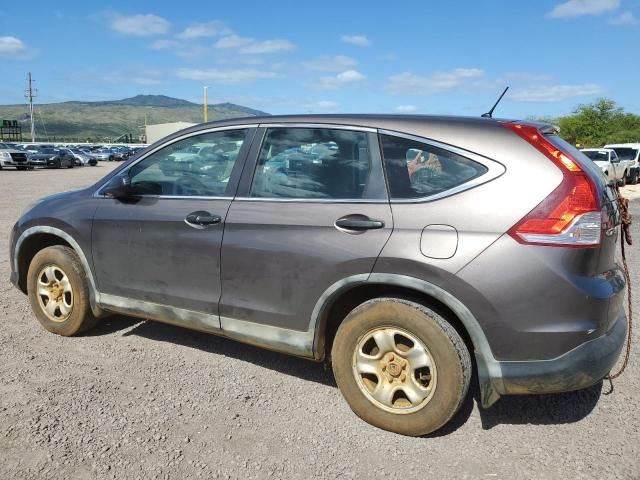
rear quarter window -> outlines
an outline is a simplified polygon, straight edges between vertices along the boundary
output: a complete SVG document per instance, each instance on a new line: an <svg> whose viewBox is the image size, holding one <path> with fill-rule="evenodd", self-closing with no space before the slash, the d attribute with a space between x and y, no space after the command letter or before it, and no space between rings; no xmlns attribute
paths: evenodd
<svg viewBox="0 0 640 480"><path fill-rule="evenodd" d="M453 152L428 144L405 138L382 134L380 140L384 164L391 199L415 199L428 197L442 193L455 188L473 180L485 174L489 170L486 166Z"/></svg>

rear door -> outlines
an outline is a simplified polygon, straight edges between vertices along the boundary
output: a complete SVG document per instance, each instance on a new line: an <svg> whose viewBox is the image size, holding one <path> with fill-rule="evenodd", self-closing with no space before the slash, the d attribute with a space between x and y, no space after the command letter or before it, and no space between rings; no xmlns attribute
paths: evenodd
<svg viewBox="0 0 640 480"><path fill-rule="evenodd" d="M369 275L380 252L391 234L393 223L385 185L375 130L353 127L313 125L272 125L258 130L252 151L253 164L248 160L238 192L227 217L222 253L222 296L220 306L221 327L229 332L238 331L238 320L298 331L307 331L314 306L323 293L331 286L348 276L361 275L365 278Z"/></svg>

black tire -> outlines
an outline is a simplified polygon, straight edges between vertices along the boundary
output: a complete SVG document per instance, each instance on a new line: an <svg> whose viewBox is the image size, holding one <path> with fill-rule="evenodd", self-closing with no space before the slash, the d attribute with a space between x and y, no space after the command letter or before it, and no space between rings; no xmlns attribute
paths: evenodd
<svg viewBox="0 0 640 480"><path fill-rule="evenodd" d="M626 186L627 182L627 174L625 171L621 179L621 186Z"/></svg>
<svg viewBox="0 0 640 480"><path fill-rule="evenodd" d="M65 246L52 246L39 251L32 260L29 266L27 277L28 296L35 315L42 326L50 332L64 336L72 336L87 330L95 325L98 321L91 311L88 283L84 269L77 255L73 249ZM68 280L72 292L70 311L66 317L61 314L58 320L51 319L44 309L42 296L38 294L38 287L43 269L49 267L55 267L64 274Z"/></svg>
<svg viewBox="0 0 640 480"><path fill-rule="evenodd" d="M638 171L635 171L631 176L629 181L628 183L632 185L636 185L638 183L638 179L639 175Z"/></svg>
<svg viewBox="0 0 640 480"><path fill-rule="evenodd" d="M21 171L26 171L27 169L27 167L21 166L15 168L18 170Z"/></svg>
<svg viewBox="0 0 640 480"><path fill-rule="evenodd" d="M59 160L56 161L55 168L60 169L62 168L62 164L61 160L57 159Z"/></svg>
<svg viewBox="0 0 640 480"><path fill-rule="evenodd" d="M446 424L460 408L467 394L472 372L470 354L458 332L439 314L423 305L402 298L377 298L363 303L348 314L337 331L331 352L334 375L341 392L353 411L361 418L372 425L388 431L411 436L417 436L434 432ZM367 395L363 381L357 378L355 370L355 354L367 336L381 330L394 332L394 328L409 334L422 343L432 359L435 369L428 371L428 381L436 380L431 395L408 412L403 412L393 404L391 409L386 410ZM399 381L411 383L417 371L410 366L407 371L412 373L404 378L392 378L391 383ZM391 372L390 368L379 370L373 377L378 377L378 382L387 382L383 376ZM377 355L383 356L384 352L378 351ZM395 349L401 345L396 342Z"/></svg>

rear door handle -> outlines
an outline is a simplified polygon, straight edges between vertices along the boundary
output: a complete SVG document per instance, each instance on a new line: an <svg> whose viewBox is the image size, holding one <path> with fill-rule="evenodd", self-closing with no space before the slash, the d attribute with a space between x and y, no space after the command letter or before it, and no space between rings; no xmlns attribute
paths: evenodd
<svg viewBox="0 0 640 480"><path fill-rule="evenodd" d="M204 211L198 211L188 214L185 218L185 222L192 226L207 226L215 224L221 223L222 219L219 215L213 215L208 212Z"/></svg>
<svg viewBox="0 0 640 480"><path fill-rule="evenodd" d="M358 231L362 231L374 229L379 229L383 228L385 224L382 220L372 219L365 215L359 214L352 214L340 218L335 222L335 226L347 230Z"/></svg>

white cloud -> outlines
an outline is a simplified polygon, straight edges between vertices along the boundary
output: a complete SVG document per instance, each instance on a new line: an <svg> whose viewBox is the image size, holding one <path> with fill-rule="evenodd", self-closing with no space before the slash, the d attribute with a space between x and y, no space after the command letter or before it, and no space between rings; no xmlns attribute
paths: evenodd
<svg viewBox="0 0 640 480"><path fill-rule="evenodd" d="M567 99L576 97L600 95L604 93L604 89L600 86L596 84L581 84L577 85L558 85L540 86L520 89L516 88L509 92L509 99L514 101L525 102L553 102L562 101Z"/></svg>
<svg viewBox="0 0 640 480"><path fill-rule="evenodd" d="M0 57L11 58L18 58L26 56L28 53L28 49L22 40L12 36L2 36L0 39Z"/></svg>
<svg viewBox="0 0 640 480"><path fill-rule="evenodd" d="M148 47L155 50L168 50L180 57L187 59L194 59L198 57L202 57L210 51L211 49L200 45L196 45L183 40L167 39L161 39L153 42Z"/></svg>
<svg viewBox="0 0 640 480"><path fill-rule="evenodd" d="M439 72L429 75L418 75L408 72L406 72L391 76L388 83L388 88L391 94L405 94L424 95L443 92L467 85L471 82L482 79L485 75L483 70L476 68L459 68L446 72Z"/></svg>
<svg viewBox="0 0 640 480"><path fill-rule="evenodd" d="M183 43L176 40L170 39L161 39L155 41L150 44L150 48L156 50L172 49L182 47Z"/></svg>
<svg viewBox="0 0 640 480"><path fill-rule="evenodd" d="M218 40L214 45L215 48L223 49L227 49L238 48L249 44L253 42L253 39L247 37L243 37L233 34L224 37Z"/></svg>
<svg viewBox="0 0 640 480"><path fill-rule="evenodd" d="M253 42L239 49L239 53L244 54L263 54L274 53L280 51L292 50L295 46L287 40L277 39L269 40Z"/></svg>
<svg viewBox="0 0 640 480"><path fill-rule="evenodd" d="M339 55L334 56L323 56L303 63L303 66L307 69L313 71L334 72L338 72L355 67L357 65L357 61L350 57Z"/></svg>
<svg viewBox="0 0 640 480"><path fill-rule="evenodd" d="M197 23L190 26L180 33L176 35L176 38L186 40L190 40L231 34L231 30L225 26L221 21L212 21L205 23Z"/></svg>
<svg viewBox="0 0 640 480"><path fill-rule="evenodd" d="M319 82L318 87L325 89L334 89L343 86L360 82L366 79L366 76L356 70L350 69L351 70L346 70L334 76L322 77Z"/></svg>
<svg viewBox="0 0 640 480"><path fill-rule="evenodd" d="M368 46L370 43L369 39L363 35L343 35L340 40L344 43L360 46Z"/></svg>
<svg viewBox="0 0 640 480"><path fill-rule="evenodd" d="M161 84L164 76L163 72L157 69L144 67L139 65L135 67L125 67L105 72L90 71L83 75L83 80L95 82L95 81L116 84L134 84L144 86L153 86Z"/></svg>
<svg viewBox="0 0 640 480"><path fill-rule="evenodd" d="M395 112L396 111L400 113L413 113L417 111L418 107L414 105L400 105L395 108Z"/></svg>
<svg viewBox="0 0 640 480"><path fill-rule="evenodd" d="M196 69L182 68L177 71L177 76L184 79L202 81L213 83L232 85L239 84L253 83L258 80L263 79L268 79L276 77L275 72L264 71L252 69Z"/></svg>
<svg viewBox="0 0 640 480"><path fill-rule="evenodd" d="M214 45L215 48L222 49L238 49L238 53L243 54L252 54L254 55L272 53L289 50L296 48L293 44L287 40L278 39L259 41L249 37L242 37L235 34L231 34L220 38Z"/></svg>
<svg viewBox="0 0 640 480"><path fill-rule="evenodd" d="M138 14L136 15L128 16L116 15L111 19L110 26L112 30L123 35L142 36L147 36L160 35L165 33L169 30L170 24L166 19L153 14Z"/></svg>
<svg viewBox="0 0 640 480"><path fill-rule="evenodd" d="M328 111L337 109L338 103L334 101L324 100L320 101L312 102L304 104L303 107L306 111Z"/></svg>
<svg viewBox="0 0 640 480"><path fill-rule="evenodd" d="M617 16L610 19L609 23L613 25L635 25L639 22L635 17L632 12L626 11Z"/></svg>
<svg viewBox="0 0 640 480"><path fill-rule="evenodd" d="M581 16L586 15L598 15L615 10L620 6L620 0L569 0L565 2L557 5L546 15L553 18L564 18Z"/></svg>

